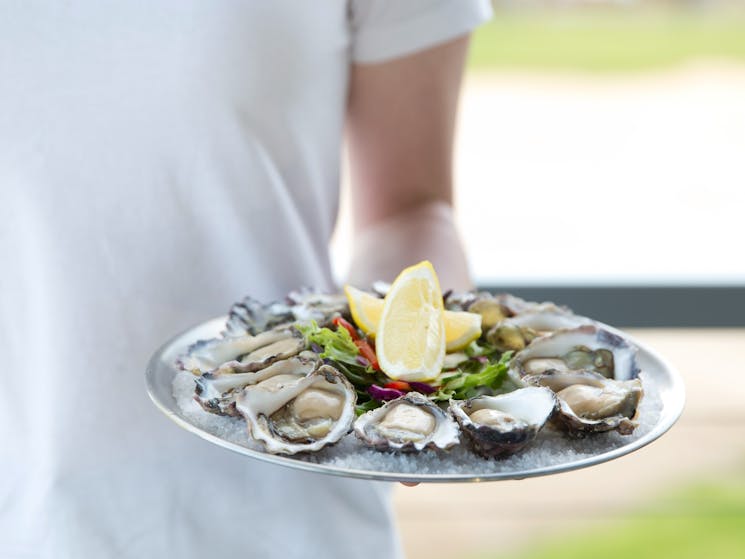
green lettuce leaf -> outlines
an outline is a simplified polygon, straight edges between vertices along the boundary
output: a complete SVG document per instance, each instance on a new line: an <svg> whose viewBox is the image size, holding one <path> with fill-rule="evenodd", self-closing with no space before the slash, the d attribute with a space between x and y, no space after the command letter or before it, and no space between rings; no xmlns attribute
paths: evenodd
<svg viewBox="0 0 745 559"><path fill-rule="evenodd" d="M498 390L505 379L506 379L512 352L505 352L498 361L481 364L474 360L451 375L443 377L440 389L432 398L436 400L459 399L467 399L483 393L485 389L491 391ZM476 368L473 363L479 363Z"/></svg>
<svg viewBox="0 0 745 559"><path fill-rule="evenodd" d="M359 351L350 334L345 328L340 327L335 331L328 328L320 328L314 320L304 324L296 324L295 326L303 335L310 344L315 344L321 347L323 351L318 355L322 358L329 358L333 360L351 365L359 366L357 359Z"/></svg>

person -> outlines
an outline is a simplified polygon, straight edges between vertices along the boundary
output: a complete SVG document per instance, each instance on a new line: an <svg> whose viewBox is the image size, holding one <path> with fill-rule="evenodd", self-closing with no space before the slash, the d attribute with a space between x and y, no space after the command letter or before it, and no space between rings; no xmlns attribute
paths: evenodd
<svg viewBox="0 0 745 559"><path fill-rule="evenodd" d="M146 361L156 347L180 330L218 315L246 294L269 302L304 284L335 291L327 248L336 218L342 133L347 131L352 169L356 247L350 279L359 285L391 277L404 266L427 257L437 266L443 286L464 287L470 280L452 219L450 159L456 102L469 31L491 15L486 0L362 0L318 2L67 1L0 0L0 333L4 379L0 407L0 557L74 559L181 557L390 558L402 555L392 520L388 485L301 472L251 460L202 441L166 420L147 399L142 381Z"/></svg>

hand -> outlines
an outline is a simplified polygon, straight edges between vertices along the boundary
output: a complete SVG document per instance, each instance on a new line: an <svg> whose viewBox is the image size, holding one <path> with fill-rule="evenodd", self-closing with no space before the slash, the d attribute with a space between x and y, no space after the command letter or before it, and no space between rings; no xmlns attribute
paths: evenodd
<svg viewBox="0 0 745 559"><path fill-rule="evenodd" d="M392 281L403 268L425 259L430 260L438 272L443 289L467 290L472 288L467 263L453 217L452 151L458 96L469 39L466 35L396 59L375 63L354 63L350 75L347 127L351 180L350 184L354 234L352 261L347 282L357 286L365 286L376 280Z"/></svg>

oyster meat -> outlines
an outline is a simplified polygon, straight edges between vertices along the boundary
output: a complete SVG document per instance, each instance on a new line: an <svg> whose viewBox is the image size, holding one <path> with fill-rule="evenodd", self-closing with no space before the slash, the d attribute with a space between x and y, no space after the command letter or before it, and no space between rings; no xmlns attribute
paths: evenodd
<svg viewBox="0 0 745 559"><path fill-rule="evenodd" d="M548 303L543 305L538 309L533 309L506 319L498 323L486 333L486 337L489 342L502 352L509 351L519 351L523 349L535 339L561 329L567 329L595 323L591 319L571 313L569 310Z"/></svg>
<svg viewBox="0 0 745 559"><path fill-rule="evenodd" d="M448 412L442 409L422 394L415 392L410 392L402 397L389 401L381 407L367 412L358 418L354 425L355 435L368 445L378 450L388 451L416 452L428 448L448 449L459 442L458 426Z"/></svg>
<svg viewBox="0 0 745 559"><path fill-rule="evenodd" d="M338 441L350 431L355 416L356 392L344 375L330 365L323 365L305 377L295 375L275 375L244 388L236 399L236 409L246 419L250 436L263 443L266 451L273 454L295 454L301 452L313 452Z"/></svg>
<svg viewBox="0 0 745 559"><path fill-rule="evenodd" d="M551 390L541 387L525 387L509 393L495 396L481 396L463 401L451 401L450 410L476 452L485 457L505 458L525 448L536 436L556 408L556 398Z"/></svg>
<svg viewBox="0 0 745 559"><path fill-rule="evenodd" d="M265 368L255 372L233 373L231 369L219 368L212 372L207 372L195 379L195 394L194 398L202 407L206 411L220 415L241 416L235 406L235 400L244 387L278 375L304 377L311 373L318 365L318 355L309 351L303 351L297 356L274 363Z"/></svg>
<svg viewBox="0 0 745 559"><path fill-rule="evenodd" d="M643 392L641 380L637 378L626 380L610 379L591 371L562 372L554 370L538 374L525 376L523 380L531 385L547 387L556 393L559 405L555 418L558 425L571 434L578 436L591 433L615 430L624 435L631 434L637 425L634 421Z"/></svg>
<svg viewBox="0 0 745 559"><path fill-rule="evenodd" d="M528 301L508 293L501 293L495 294L485 291L454 292L450 291L444 295L445 308L449 310L477 312L483 316L482 326L486 324L491 326L504 319L528 312L539 312L558 309L562 312L572 313L567 307L560 307L550 302L536 302Z"/></svg>
<svg viewBox="0 0 745 559"><path fill-rule="evenodd" d="M633 420L639 402L643 394L636 357L637 350L622 337L595 325L585 325L572 329L560 330L537 339L516 355L510 366L510 374L521 376L524 383L548 387L556 393L559 405L555 418L557 424L573 435L582 436L588 433L616 430L623 434L630 434L637 425Z"/></svg>
<svg viewBox="0 0 745 559"><path fill-rule="evenodd" d="M609 378L620 380L629 380L638 376L639 370L636 360L637 350L623 338L609 331L594 325L585 325L576 328L560 330L535 340L523 350L516 354L510 365L511 374L520 376L543 373L550 370L565 372L584 370L595 372Z"/></svg>

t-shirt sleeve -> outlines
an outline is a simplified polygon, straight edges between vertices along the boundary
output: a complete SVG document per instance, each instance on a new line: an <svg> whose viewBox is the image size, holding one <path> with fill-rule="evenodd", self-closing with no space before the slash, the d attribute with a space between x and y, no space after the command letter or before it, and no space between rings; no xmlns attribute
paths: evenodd
<svg viewBox="0 0 745 559"><path fill-rule="evenodd" d="M489 0L352 0L350 7L350 19L352 38L351 54L353 62L364 63L382 62L419 51L468 33L491 17L492 12Z"/></svg>

